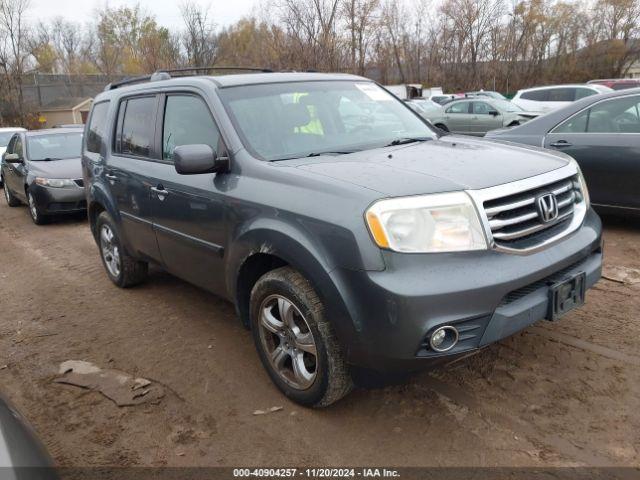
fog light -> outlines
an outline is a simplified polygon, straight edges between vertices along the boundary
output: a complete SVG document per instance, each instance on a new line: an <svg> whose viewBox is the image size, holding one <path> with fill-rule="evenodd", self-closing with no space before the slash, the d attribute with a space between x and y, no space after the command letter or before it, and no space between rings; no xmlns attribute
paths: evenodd
<svg viewBox="0 0 640 480"><path fill-rule="evenodd" d="M459 336L457 329L452 326L444 326L436 329L431 336L429 342L432 349L437 352L445 352L450 350L457 344Z"/></svg>

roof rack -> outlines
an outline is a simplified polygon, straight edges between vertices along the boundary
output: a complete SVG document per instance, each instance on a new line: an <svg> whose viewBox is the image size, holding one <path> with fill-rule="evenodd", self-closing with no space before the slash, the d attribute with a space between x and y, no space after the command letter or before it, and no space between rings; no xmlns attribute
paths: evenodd
<svg viewBox="0 0 640 480"><path fill-rule="evenodd" d="M105 91L113 90L122 86L150 81L156 81L167 80L174 77L192 76L186 72L207 72L215 70L224 71L242 71L268 73L273 73L273 70L265 68L251 67L223 66L209 66L207 67L186 67L171 69L160 69L150 75L144 75L127 78L119 81L110 83L105 87Z"/></svg>

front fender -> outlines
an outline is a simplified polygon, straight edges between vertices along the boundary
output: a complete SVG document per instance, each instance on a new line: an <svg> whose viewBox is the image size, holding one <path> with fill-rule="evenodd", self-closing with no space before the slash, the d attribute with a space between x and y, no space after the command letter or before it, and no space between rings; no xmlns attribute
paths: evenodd
<svg viewBox="0 0 640 480"><path fill-rule="evenodd" d="M263 253L278 257L300 273L311 282L323 303L327 317L331 322L340 343L344 349L345 354L349 356L349 347L357 334L357 330L339 287L333 280L331 273L335 267L326 254L307 233L286 223L271 219L257 222L245 230L229 243L231 246L227 253L225 281L230 298L234 300L238 311L237 298L238 275L244 262L253 255Z"/></svg>

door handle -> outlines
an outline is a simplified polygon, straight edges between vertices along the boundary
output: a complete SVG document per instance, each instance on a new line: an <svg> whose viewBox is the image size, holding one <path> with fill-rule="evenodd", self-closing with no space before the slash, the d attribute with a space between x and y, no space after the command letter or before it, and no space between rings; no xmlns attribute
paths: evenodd
<svg viewBox="0 0 640 480"><path fill-rule="evenodd" d="M150 190L155 193L160 201L163 201L165 197L169 194L169 190L168 192L161 184L155 187L150 187Z"/></svg>
<svg viewBox="0 0 640 480"><path fill-rule="evenodd" d="M572 146L572 144L564 140L560 140L556 142L550 144L551 147L559 148L568 147Z"/></svg>
<svg viewBox="0 0 640 480"><path fill-rule="evenodd" d="M105 174L105 177L108 179L113 181L117 179L117 176L112 174Z"/></svg>

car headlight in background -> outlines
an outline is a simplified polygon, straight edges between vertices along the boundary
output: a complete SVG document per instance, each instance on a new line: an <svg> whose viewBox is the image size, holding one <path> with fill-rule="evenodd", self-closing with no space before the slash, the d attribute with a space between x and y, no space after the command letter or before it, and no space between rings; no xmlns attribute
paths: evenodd
<svg viewBox="0 0 640 480"><path fill-rule="evenodd" d="M38 177L35 179L35 183L39 185L57 188L61 188L71 186L77 186L73 179L50 179Z"/></svg>
<svg viewBox="0 0 640 480"><path fill-rule="evenodd" d="M388 199L377 201L366 212L366 222L374 240L379 247L401 252L421 253L466 251L487 249L487 241L476 210L470 197L464 192L447 193Z"/></svg>

